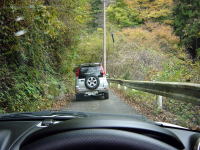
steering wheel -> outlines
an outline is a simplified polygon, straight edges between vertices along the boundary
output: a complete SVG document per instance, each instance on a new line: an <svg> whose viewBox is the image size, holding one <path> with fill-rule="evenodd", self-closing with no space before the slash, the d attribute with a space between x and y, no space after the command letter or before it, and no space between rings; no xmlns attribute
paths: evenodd
<svg viewBox="0 0 200 150"><path fill-rule="evenodd" d="M28 143L22 147L21 146L21 150L67 150L65 149L72 150L98 150L107 149L128 150L175 150L177 149L163 142L153 138L143 135L136 133L125 131L114 129L80 129L78 130L73 130L65 132L58 133L48 136L37 139L34 141Z"/></svg>

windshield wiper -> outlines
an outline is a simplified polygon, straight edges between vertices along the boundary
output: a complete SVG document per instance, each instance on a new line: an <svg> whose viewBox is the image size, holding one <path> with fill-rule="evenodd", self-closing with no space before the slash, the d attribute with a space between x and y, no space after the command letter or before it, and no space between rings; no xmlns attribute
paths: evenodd
<svg viewBox="0 0 200 150"><path fill-rule="evenodd" d="M47 119L62 120L66 120L76 118L82 118L87 116L86 114L77 112L61 111L43 111L39 112L35 112L19 113L12 113L8 114L0 115L0 121L5 120L36 120Z"/></svg>
<svg viewBox="0 0 200 150"><path fill-rule="evenodd" d="M169 127L181 129L188 129L188 128L177 125L169 123L163 122L155 122L155 124L163 127Z"/></svg>

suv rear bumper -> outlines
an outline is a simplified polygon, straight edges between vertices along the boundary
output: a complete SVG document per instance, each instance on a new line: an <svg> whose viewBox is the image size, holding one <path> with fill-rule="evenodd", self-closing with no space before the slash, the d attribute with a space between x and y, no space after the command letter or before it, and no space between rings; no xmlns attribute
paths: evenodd
<svg viewBox="0 0 200 150"><path fill-rule="evenodd" d="M90 95L102 95L104 93L108 93L108 90L110 89L106 88L99 88L95 90L90 90L86 89L88 90L84 89L80 89L76 87L76 94Z"/></svg>

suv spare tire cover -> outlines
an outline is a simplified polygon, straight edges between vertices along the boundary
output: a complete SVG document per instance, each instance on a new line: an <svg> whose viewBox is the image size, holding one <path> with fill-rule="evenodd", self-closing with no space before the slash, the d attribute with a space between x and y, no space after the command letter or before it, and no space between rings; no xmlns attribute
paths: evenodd
<svg viewBox="0 0 200 150"><path fill-rule="evenodd" d="M100 81L98 77L93 75L88 75L90 76L87 76L85 80L85 84L86 88L91 89L95 89L99 87Z"/></svg>

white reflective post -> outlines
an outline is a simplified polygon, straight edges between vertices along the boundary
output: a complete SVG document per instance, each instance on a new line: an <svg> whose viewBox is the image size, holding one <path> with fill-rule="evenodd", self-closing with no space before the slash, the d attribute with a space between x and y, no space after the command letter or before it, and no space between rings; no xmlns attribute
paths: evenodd
<svg viewBox="0 0 200 150"><path fill-rule="evenodd" d="M118 89L122 88L121 87L120 83L119 85L118 83Z"/></svg>
<svg viewBox="0 0 200 150"><path fill-rule="evenodd" d="M163 107L163 97L159 95L158 97L157 95L157 105L159 109L162 109Z"/></svg>
<svg viewBox="0 0 200 150"><path fill-rule="evenodd" d="M124 86L124 90L127 90L127 88L128 87Z"/></svg>

